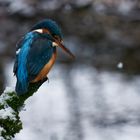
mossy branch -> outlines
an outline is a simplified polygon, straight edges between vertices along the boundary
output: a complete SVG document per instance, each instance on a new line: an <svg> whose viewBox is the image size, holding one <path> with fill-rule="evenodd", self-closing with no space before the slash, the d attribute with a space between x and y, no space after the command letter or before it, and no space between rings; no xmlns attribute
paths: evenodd
<svg viewBox="0 0 140 140"><path fill-rule="evenodd" d="M6 89L2 95L0 97L0 140L10 140L14 137L16 133L20 133L19 132L22 128L22 123L19 116L19 112L21 111L24 106L24 102L37 91L40 86L46 81L47 81L47 78L46 78L41 81L37 83L30 84L28 90L29 91L25 94L20 96L18 96L14 90L15 89L10 88L6 88Z"/></svg>

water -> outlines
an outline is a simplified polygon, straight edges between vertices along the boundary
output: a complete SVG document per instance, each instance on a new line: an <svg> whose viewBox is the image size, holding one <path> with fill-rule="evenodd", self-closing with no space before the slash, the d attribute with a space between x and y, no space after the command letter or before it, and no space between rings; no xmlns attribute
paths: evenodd
<svg viewBox="0 0 140 140"><path fill-rule="evenodd" d="M50 82L45 82L34 96L28 99L25 107L26 111L22 111L20 115L23 122L23 130L18 134L16 136L15 140L58 140L125 140L139 140L140 136L140 97L139 93L140 89L139 85L140 83L140 77L138 76L128 77L127 75L123 75L119 73L100 71L98 71L92 67L83 65L79 66L74 66L68 69L63 65L55 65L53 69L49 75ZM12 76L11 68L12 64L9 64L6 69L8 73L7 78L9 82L6 83L11 86L15 86L14 85L13 81L15 81Z"/></svg>

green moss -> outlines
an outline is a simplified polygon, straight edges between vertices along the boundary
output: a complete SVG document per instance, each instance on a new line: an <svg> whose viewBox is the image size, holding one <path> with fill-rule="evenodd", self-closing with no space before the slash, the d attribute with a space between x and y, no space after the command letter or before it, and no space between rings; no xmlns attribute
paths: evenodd
<svg viewBox="0 0 140 140"><path fill-rule="evenodd" d="M19 113L21 109L24 105L25 100L26 100L36 92L41 85L48 79L46 78L41 81L37 83L31 84L30 85L27 93L21 96L18 96L15 91L4 92L0 97L2 99L0 103L0 111L3 110L5 110L5 113L7 108L13 109L12 110L12 112L9 112L12 114L8 114L6 117L0 116L0 127L4 129L0 132L2 137L6 140L10 140L14 137L16 133L19 133L22 128L22 123L19 116ZM13 116L15 117L10 117L10 115Z"/></svg>
<svg viewBox="0 0 140 140"><path fill-rule="evenodd" d="M0 103L0 110L5 109L6 112L6 108L6 107L9 107L13 109L14 113L13 111L11 115L13 115L16 117L13 119L9 117L11 116L8 116L4 118L0 118L0 127L1 127L5 130L1 132L1 137L2 135L4 139L7 140L11 140L11 138L15 136L15 134L19 132L22 128L22 123L20 119L19 114L18 108L22 106L23 104L22 105L20 99L15 93L15 92L11 92L5 93L4 94L8 97L2 99L5 99L4 102ZM6 105L6 106L5 108L5 103Z"/></svg>
<svg viewBox="0 0 140 140"><path fill-rule="evenodd" d="M10 118L4 119L0 119L0 124L2 128L4 128L5 131L2 131L2 135L5 139L6 140L11 140L8 138L11 138L15 136L15 134L19 132L22 128L22 123L20 119L18 118L20 117L15 118L18 120L11 120Z"/></svg>
<svg viewBox="0 0 140 140"><path fill-rule="evenodd" d="M25 101L20 100L19 96L17 96L15 92L10 92L12 93L8 93L9 97L10 98L6 100L7 104L15 110L13 111L18 111L19 109L19 107L23 106L24 102Z"/></svg>

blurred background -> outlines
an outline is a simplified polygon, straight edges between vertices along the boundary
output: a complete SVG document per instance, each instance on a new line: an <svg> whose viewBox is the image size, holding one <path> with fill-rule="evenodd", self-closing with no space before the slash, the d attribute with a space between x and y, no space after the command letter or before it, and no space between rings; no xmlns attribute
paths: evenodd
<svg viewBox="0 0 140 140"><path fill-rule="evenodd" d="M53 0L0 0L0 91L2 92L6 86L15 86L16 80L12 72L15 55L16 43L35 23L45 18L50 18L56 21L61 26L64 36L64 44L76 55L76 60L72 61L69 57L59 50L57 62L48 76L50 80L50 83L45 82L34 96L28 99L24 110L20 115L23 122L23 130L18 134L16 136L15 140L101 140L139 140L140 136L140 0Z"/></svg>

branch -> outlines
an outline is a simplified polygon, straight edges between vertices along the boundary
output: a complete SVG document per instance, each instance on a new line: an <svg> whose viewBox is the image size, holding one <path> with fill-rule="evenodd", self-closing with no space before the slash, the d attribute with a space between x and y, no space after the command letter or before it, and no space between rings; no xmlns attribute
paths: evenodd
<svg viewBox="0 0 140 140"><path fill-rule="evenodd" d="M22 123L19 116L19 112L21 111L24 106L24 104L25 100L26 100L35 93L38 89L44 82L48 80L47 78L46 78L41 81L37 83L33 83L29 85L28 92L26 94L19 96L16 93L14 89L10 88L7 87L5 91L4 92L0 97L0 140L10 140L14 137L16 133L20 133L19 132L22 128Z"/></svg>

